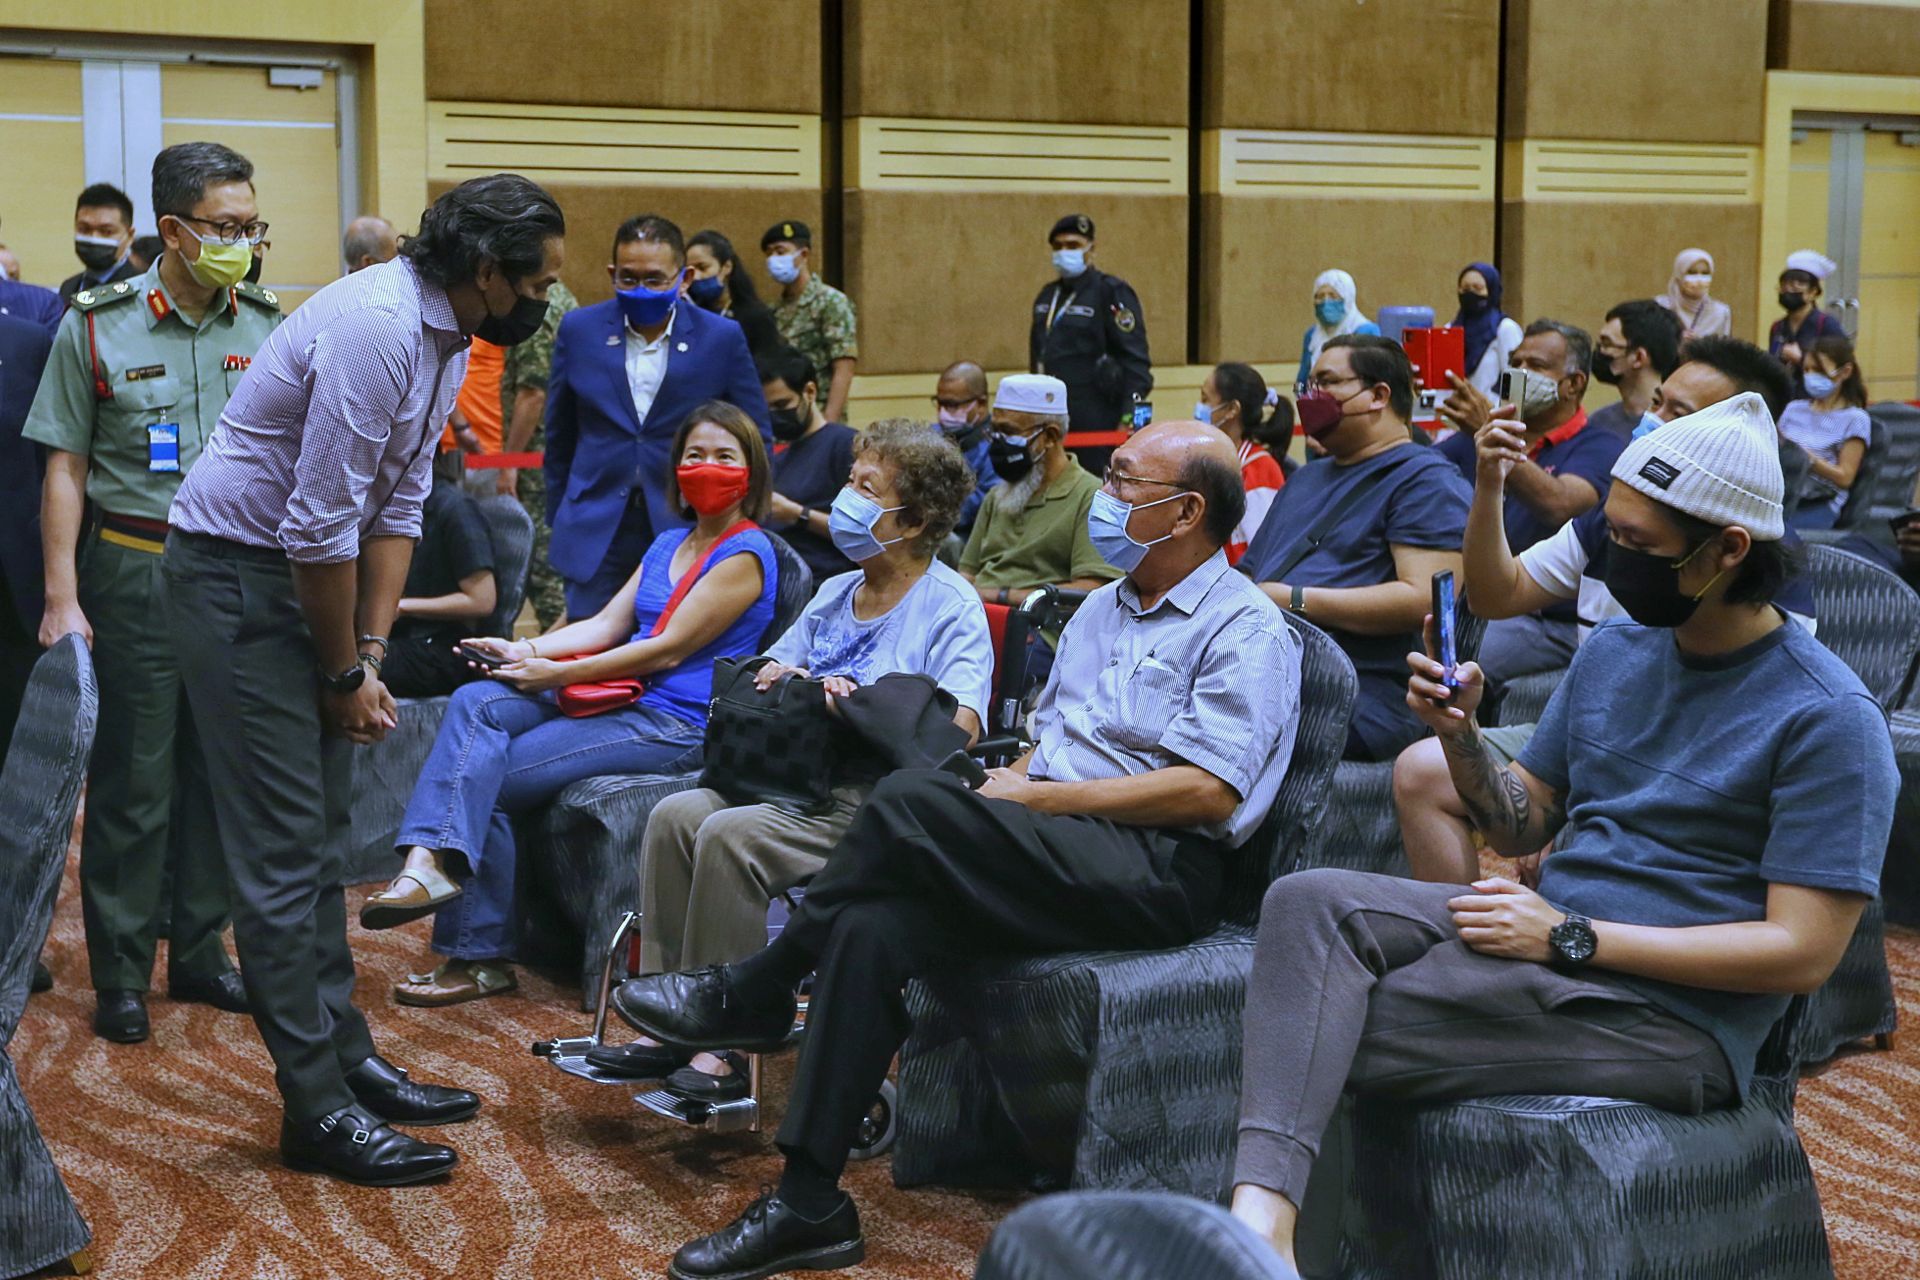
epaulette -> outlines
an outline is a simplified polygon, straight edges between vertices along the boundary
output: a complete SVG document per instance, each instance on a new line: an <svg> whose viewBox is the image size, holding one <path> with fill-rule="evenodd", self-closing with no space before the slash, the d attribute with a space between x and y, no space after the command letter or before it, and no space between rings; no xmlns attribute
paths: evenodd
<svg viewBox="0 0 1920 1280"><path fill-rule="evenodd" d="M113 303L129 300L139 296L139 291L133 284L123 280L111 284L84 289L74 294L69 304L72 309L84 312L92 311Z"/></svg>
<svg viewBox="0 0 1920 1280"><path fill-rule="evenodd" d="M276 293L250 281L243 281L233 286L234 291L237 296L246 298L256 304L276 312L280 310Z"/></svg>

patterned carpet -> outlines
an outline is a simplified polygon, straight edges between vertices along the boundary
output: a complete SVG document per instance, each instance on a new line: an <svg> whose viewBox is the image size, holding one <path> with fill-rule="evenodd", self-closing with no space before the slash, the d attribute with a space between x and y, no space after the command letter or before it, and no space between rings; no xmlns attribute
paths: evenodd
<svg viewBox="0 0 1920 1280"><path fill-rule="evenodd" d="M489 1100L479 1119L443 1131L463 1157L450 1183L393 1191L365 1190L281 1169L273 1155L279 1116L269 1060L248 1019L153 999L154 1036L142 1046L113 1046L92 1036L77 886L70 867L48 952L59 986L32 999L12 1050L45 1135L94 1233L95 1274L113 1280L150 1277L185 1280L435 1280L567 1276L572 1280L659 1276L680 1241L722 1224L778 1170L765 1136L707 1136L637 1112L623 1091L567 1078L527 1052L531 1040L585 1029L571 992L524 972L520 992L441 1012L396 1007L387 995L395 979L424 965L426 924L385 934L352 933L362 977L360 996L384 1053L422 1077L470 1085ZM1914 1275L1920 1234L1920 1034L1909 1033L1893 1054L1851 1054L1802 1087L1799 1127L1817 1168L1841 1280L1890 1280ZM893 1190L885 1157L850 1170L869 1240L868 1262L848 1276L954 1280L971 1275L975 1253L1015 1198ZM1894 930L1889 947L1906 1027L1920 1023L1920 934ZM777 1119L792 1061L776 1058L768 1076Z"/></svg>

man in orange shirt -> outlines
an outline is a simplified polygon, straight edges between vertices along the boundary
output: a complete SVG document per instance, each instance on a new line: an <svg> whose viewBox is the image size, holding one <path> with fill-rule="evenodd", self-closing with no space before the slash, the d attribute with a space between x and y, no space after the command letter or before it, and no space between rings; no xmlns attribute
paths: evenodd
<svg viewBox="0 0 1920 1280"><path fill-rule="evenodd" d="M505 362L505 348L476 337L471 340L468 356L468 369L439 448L441 462L451 476L459 477L465 468L458 454L493 454L501 451L503 426L500 384ZM486 492L492 492L493 476L481 473L487 484Z"/></svg>

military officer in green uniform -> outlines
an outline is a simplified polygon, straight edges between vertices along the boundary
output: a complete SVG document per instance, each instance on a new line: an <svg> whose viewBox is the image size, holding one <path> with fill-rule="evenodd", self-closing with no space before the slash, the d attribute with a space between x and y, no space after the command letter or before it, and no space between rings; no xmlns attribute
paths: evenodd
<svg viewBox="0 0 1920 1280"><path fill-rule="evenodd" d="M580 305L564 284L555 282L548 291L548 309L541 327L532 338L507 348L501 377L502 421L505 425L503 451L509 453L544 450L543 418L555 339L561 319ZM546 517L545 473L542 466L533 466L502 472L502 492L515 492L533 521L534 534L526 592L542 629L549 629L565 615L563 580L548 560L550 529Z"/></svg>
<svg viewBox="0 0 1920 1280"><path fill-rule="evenodd" d="M844 422L847 402L858 356L857 318L855 307L846 294L820 280L813 270L810 227L798 220L786 220L769 227L760 241L770 276L781 287L773 309L778 332L785 343L807 357L815 369L824 393L823 414L828 422Z"/></svg>
<svg viewBox="0 0 1920 1280"><path fill-rule="evenodd" d="M1056 221L1048 235L1057 279L1041 288L1033 306L1030 334L1030 371L1060 378L1068 389L1071 432L1107 432L1130 424L1133 405L1149 396L1153 383L1145 322L1137 295L1125 280L1101 271L1090 263L1096 248L1094 222L1084 214L1069 214Z"/></svg>
<svg viewBox="0 0 1920 1280"><path fill-rule="evenodd" d="M230 894L202 759L175 663L176 638L167 623L161 562L169 506L259 347L281 319L275 295L244 280L262 234L249 160L218 143L186 143L164 149L153 162L152 202L165 252L143 275L77 292L61 326L22 434L48 448L41 517L47 583L42 645L78 631L91 645L101 695L81 853L81 880L97 1034L126 1044L147 1038L146 1003L162 910L170 906L168 996L245 1012L246 994L222 944ZM161 900L170 873L170 904Z"/></svg>

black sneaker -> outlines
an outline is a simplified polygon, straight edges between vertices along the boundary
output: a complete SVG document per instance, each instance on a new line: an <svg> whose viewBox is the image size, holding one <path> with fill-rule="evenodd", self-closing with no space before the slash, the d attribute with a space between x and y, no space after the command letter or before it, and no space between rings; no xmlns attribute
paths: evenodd
<svg viewBox="0 0 1920 1280"><path fill-rule="evenodd" d="M769 1189L749 1205L740 1217L719 1231L685 1244L675 1255L667 1272L673 1280L760 1280L786 1272L801 1270L824 1271L851 1267L864 1260L864 1241L852 1197L843 1196L840 1206L820 1222L803 1218Z"/></svg>

